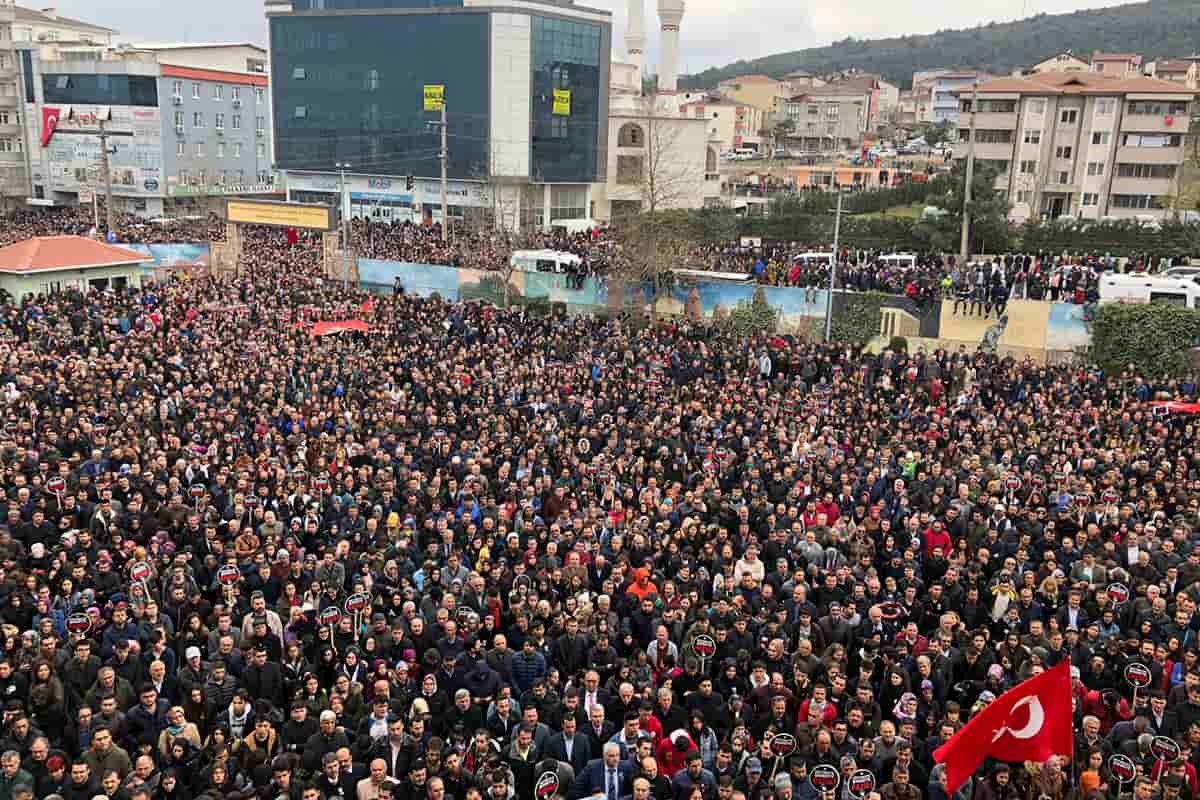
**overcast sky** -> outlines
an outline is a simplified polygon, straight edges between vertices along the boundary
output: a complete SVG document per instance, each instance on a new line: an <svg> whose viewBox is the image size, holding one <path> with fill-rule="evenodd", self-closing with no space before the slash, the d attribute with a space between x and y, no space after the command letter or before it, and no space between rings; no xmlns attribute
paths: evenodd
<svg viewBox="0 0 1200 800"><path fill-rule="evenodd" d="M823 44L849 36L872 38L963 27L994 21L1009 21L1037 13L1054 13L1121 4L1121 0L938 0L827 0L813 4L796 3L792 0L688 0L681 32L681 72L690 72L735 61ZM206 0L190 3L149 0L22 0L23 4L42 8L54 3L61 14L119 29L122 41L173 40L266 42L266 28L262 0ZM612 10L614 17L614 56L624 56L624 24L627 0L577 0L582 5ZM657 52L657 0L644 0L648 43L648 65L652 72Z"/></svg>

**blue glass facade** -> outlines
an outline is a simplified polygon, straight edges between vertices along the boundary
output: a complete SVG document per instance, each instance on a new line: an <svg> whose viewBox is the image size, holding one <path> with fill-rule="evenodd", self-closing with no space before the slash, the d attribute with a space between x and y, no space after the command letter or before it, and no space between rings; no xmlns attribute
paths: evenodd
<svg viewBox="0 0 1200 800"><path fill-rule="evenodd" d="M442 14L281 16L271 18L271 62L277 162L281 168L332 171L340 161L359 173L432 176L439 173L440 132L427 123L441 119L438 113L423 111L423 85L440 83L446 87L450 177L467 178L486 176L489 126L489 21L487 12ZM349 3L397 4L402 0L322 0Z"/></svg>
<svg viewBox="0 0 1200 800"><path fill-rule="evenodd" d="M293 0L292 6L294 11L351 10L390 9L416 9L440 7L463 7L463 0Z"/></svg>
<svg viewBox="0 0 1200 800"><path fill-rule="evenodd" d="M592 23L538 16L532 17L532 82L533 98L531 179L541 182L590 182L598 179L602 91L601 25ZM570 115L553 115L554 89L570 91Z"/></svg>
<svg viewBox="0 0 1200 800"><path fill-rule="evenodd" d="M78 74L43 74L44 102L49 103L92 105L118 105L152 107L158 107L157 80L154 76Z"/></svg>
<svg viewBox="0 0 1200 800"><path fill-rule="evenodd" d="M529 130L516 141L528 143L528 180L537 183L586 183L603 180L610 25L558 15L552 2L543 2L544 13L528 12L528 34L519 26L493 29L492 13L513 14L512 8L462 7L463 0L292 0L293 13L269 17L276 162L285 170L334 172L340 162L357 174L438 176L440 139L437 113L422 111L422 89L425 84L444 84L447 101L450 177L485 180L489 173L491 145L511 147L514 127ZM492 46L494 36L522 36L518 48L530 47L528 118L491 120ZM495 101L510 114L522 113L524 85L512 93L512 80L499 83L507 93ZM554 114L555 90L570 91L570 113ZM511 48L516 39L501 40ZM492 143L491 136L509 137Z"/></svg>

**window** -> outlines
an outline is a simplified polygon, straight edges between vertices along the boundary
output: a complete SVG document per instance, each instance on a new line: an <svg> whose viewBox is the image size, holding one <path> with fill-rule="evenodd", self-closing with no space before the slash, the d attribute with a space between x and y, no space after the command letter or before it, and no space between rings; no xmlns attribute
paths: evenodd
<svg viewBox="0 0 1200 800"><path fill-rule="evenodd" d="M10 137L0 138L0 152L7 153L18 153L22 151L22 146L21 139Z"/></svg>
<svg viewBox="0 0 1200 800"><path fill-rule="evenodd" d="M1029 204L1032 200L1032 190L1018 190L1016 194L1016 202L1018 203Z"/></svg>
<svg viewBox="0 0 1200 800"><path fill-rule="evenodd" d="M240 184L244 183L244 170L239 169L236 173L236 183Z"/></svg>
<svg viewBox="0 0 1200 800"><path fill-rule="evenodd" d="M183 81L177 80L173 82L173 95L176 97L182 97L183 93Z"/></svg>
<svg viewBox="0 0 1200 800"><path fill-rule="evenodd" d="M0 125L10 125L10 112L6 111L0 111Z"/></svg>
<svg viewBox="0 0 1200 800"><path fill-rule="evenodd" d="M193 128L205 128L204 120L204 116L202 112L193 112Z"/></svg>
<svg viewBox="0 0 1200 800"><path fill-rule="evenodd" d="M808 115L813 116L819 115L820 111L819 104L812 103L807 105L807 111Z"/></svg>
<svg viewBox="0 0 1200 800"><path fill-rule="evenodd" d="M231 88L231 99L235 101L240 101L241 97L240 87L235 86Z"/></svg>
<svg viewBox="0 0 1200 800"><path fill-rule="evenodd" d="M1040 129L1026 129L1024 132L1024 136L1023 140L1025 144L1040 144Z"/></svg>
<svg viewBox="0 0 1200 800"><path fill-rule="evenodd" d="M642 180L643 172L643 156L623 155L617 156L617 184L637 184Z"/></svg>
<svg viewBox="0 0 1200 800"><path fill-rule="evenodd" d="M1095 113L1098 115L1111 115L1115 109L1115 98L1097 98L1095 106Z"/></svg>
<svg viewBox="0 0 1200 800"><path fill-rule="evenodd" d="M265 97L265 93L263 87L255 87L255 100L256 104L260 104L264 102Z"/></svg>
<svg viewBox="0 0 1200 800"><path fill-rule="evenodd" d="M174 114L174 123L176 128L183 128L185 123L184 112L180 111L176 111Z"/></svg>
<svg viewBox="0 0 1200 800"><path fill-rule="evenodd" d="M1091 141L1092 145L1108 145L1110 140L1110 132L1106 131L1094 131L1092 134Z"/></svg>
<svg viewBox="0 0 1200 800"><path fill-rule="evenodd" d="M622 125L618 132L618 147L640 147L644 146L644 135L641 127L633 122Z"/></svg>
<svg viewBox="0 0 1200 800"><path fill-rule="evenodd" d="M1055 153L1056 158L1065 159L1070 159L1072 155L1072 146L1057 146Z"/></svg>
<svg viewBox="0 0 1200 800"><path fill-rule="evenodd" d="M1057 175L1057 182L1064 185L1070 183L1070 173L1067 171L1059 171Z"/></svg>
<svg viewBox="0 0 1200 800"><path fill-rule="evenodd" d="M1100 176L1104 174L1104 162L1088 162L1087 167L1087 176Z"/></svg>
<svg viewBox="0 0 1200 800"><path fill-rule="evenodd" d="M262 134L265 129L265 117L261 116L257 116L255 124L257 133Z"/></svg>
<svg viewBox="0 0 1200 800"><path fill-rule="evenodd" d="M1007 130L976 130L976 139L977 143L986 144L1010 144L1012 141L1013 131Z"/></svg>
<svg viewBox="0 0 1200 800"><path fill-rule="evenodd" d="M225 126L225 115L222 113L215 113L215 124L214 126L216 130L224 130Z"/></svg>
<svg viewBox="0 0 1200 800"><path fill-rule="evenodd" d="M233 158L242 158L242 143L236 142L233 146Z"/></svg>
<svg viewBox="0 0 1200 800"><path fill-rule="evenodd" d="M1043 98L1035 98L1027 101L1027 109L1030 114L1041 115L1045 113L1046 107L1046 100Z"/></svg>
<svg viewBox="0 0 1200 800"><path fill-rule="evenodd" d="M178 140L176 147L176 153L177 157L185 157L186 153L186 144L183 140Z"/></svg>
<svg viewBox="0 0 1200 800"><path fill-rule="evenodd" d="M256 158L262 159L266 157L266 151L264 143L258 143L256 146Z"/></svg>
<svg viewBox="0 0 1200 800"><path fill-rule="evenodd" d="M307 116L307 106L296 106L294 112L294 118L299 119L305 119Z"/></svg>
<svg viewBox="0 0 1200 800"><path fill-rule="evenodd" d="M1022 174L1035 174L1037 170L1037 160L1024 160L1020 162L1019 172Z"/></svg>
<svg viewBox="0 0 1200 800"><path fill-rule="evenodd" d="M226 148L224 142L218 142L216 154L217 158L225 158L226 154Z"/></svg>
<svg viewBox="0 0 1200 800"><path fill-rule="evenodd" d="M839 104L830 102L826 104L825 114L827 118L839 118L840 108Z"/></svg>
<svg viewBox="0 0 1200 800"><path fill-rule="evenodd" d="M1179 147L1182 143L1182 136L1178 134L1167 135L1163 134L1131 134L1123 134L1122 145L1126 147Z"/></svg>
<svg viewBox="0 0 1200 800"><path fill-rule="evenodd" d="M306 69L302 67L297 67L293 69L293 80L306 80Z"/></svg>
<svg viewBox="0 0 1200 800"><path fill-rule="evenodd" d="M1149 209L1157 209L1163 207L1163 198L1152 195L1113 194L1111 200L1111 205L1115 208L1144 210Z"/></svg>
<svg viewBox="0 0 1200 800"><path fill-rule="evenodd" d="M232 130L241 130L241 120L242 118L240 114L232 114Z"/></svg>
<svg viewBox="0 0 1200 800"><path fill-rule="evenodd" d="M204 157L205 155L204 142L202 141L196 143L196 151L195 153L196 157Z"/></svg>
<svg viewBox="0 0 1200 800"><path fill-rule="evenodd" d="M1072 125L1077 122L1078 113L1077 109L1063 109L1060 114L1060 124Z"/></svg>
<svg viewBox="0 0 1200 800"><path fill-rule="evenodd" d="M179 175L179 181L181 185L189 185L191 181L190 174L188 170L180 170Z"/></svg>
<svg viewBox="0 0 1200 800"><path fill-rule="evenodd" d="M207 185L207 174L206 170L201 169L203 170L199 170L197 178L199 185Z"/></svg>
<svg viewBox="0 0 1200 800"><path fill-rule="evenodd" d="M1176 172L1176 166L1169 164L1118 164L1117 169L1117 177L1124 178L1167 179L1174 179Z"/></svg>
<svg viewBox="0 0 1200 800"><path fill-rule="evenodd" d="M1098 194L1086 192L1082 194L1081 205L1085 207L1095 206L1098 205Z"/></svg>
<svg viewBox="0 0 1200 800"><path fill-rule="evenodd" d="M1131 115L1170 116L1182 115L1187 112L1187 102L1135 101L1130 101L1127 105L1127 113Z"/></svg>
<svg viewBox="0 0 1200 800"><path fill-rule="evenodd" d="M223 85L219 84L213 84L212 98L215 100L222 100L224 95L223 89Z"/></svg>
<svg viewBox="0 0 1200 800"><path fill-rule="evenodd" d="M195 81L192 85L192 99L200 99L201 95L201 84Z"/></svg>
<svg viewBox="0 0 1200 800"><path fill-rule="evenodd" d="M378 91L380 87L380 72L376 69L369 69L364 74L364 83L363 87L364 91L373 92Z"/></svg>
<svg viewBox="0 0 1200 800"><path fill-rule="evenodd" d="M979 111L982 113L1013 113L1016 109L1016 100L995 100L981 99L979 102Z"/></svg>

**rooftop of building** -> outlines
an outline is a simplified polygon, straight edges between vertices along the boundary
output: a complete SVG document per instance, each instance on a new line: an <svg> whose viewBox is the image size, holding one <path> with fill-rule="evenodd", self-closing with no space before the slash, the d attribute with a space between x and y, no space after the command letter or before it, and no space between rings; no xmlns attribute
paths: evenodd
<svg viewBox="0 0 1200 800"><path fill-rule="evenodd" d="M241 47L251 48L266 54L266 48L252 42L153 42L143 43L130 43L128 47L144 50L174 50L197 49L211 49Z"/></svg>
<svg viewBox="0 0 1200 800"><path fill-rule="evenodd" d="M1180 94L1183 90L1178 83L1142 76L1125 78L1090 72L1046 72L1030 74L1022 77L1000 78L983 82L978 87L979 93L1006 93L1056 95L1120 94ZM964 88L960 94L970 94L974 88Z"/></svg>
<svg viewBox="0 0 1200 800"><path fill-rule="evenodd" d="M107 244L87 237L63 235L59 236L36 237L0 249L0 273L27 273L75 269L86 269L139 264L151 259L133 250Z"/></svg>
<svg viewBox="0 0 1200 800"><path fill-rule="evenodd" d="M17 22L27 23L58 24L106 33L116 33L116 30L53 13L56 9L50 8L39 10L15 6L15 18Z"/></svg>

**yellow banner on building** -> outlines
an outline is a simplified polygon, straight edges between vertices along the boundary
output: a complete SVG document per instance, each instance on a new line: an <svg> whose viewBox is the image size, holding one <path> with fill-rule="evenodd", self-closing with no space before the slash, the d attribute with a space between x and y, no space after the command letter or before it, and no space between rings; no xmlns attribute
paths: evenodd
<svg viewBox="0 0 1200 800"><path fill-rule="evenodd" d="M555 89L553 93L553 115L565 116L569 116L571 112L571 91L568 89Z"/></svg>
<svg viewBox="0 0 1200 800"><path fill-rule="evenodd" d="M424 85L423 89L424 107L424 111L439 111L443 110L445 89L444 85Z"/></svg>

